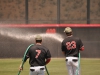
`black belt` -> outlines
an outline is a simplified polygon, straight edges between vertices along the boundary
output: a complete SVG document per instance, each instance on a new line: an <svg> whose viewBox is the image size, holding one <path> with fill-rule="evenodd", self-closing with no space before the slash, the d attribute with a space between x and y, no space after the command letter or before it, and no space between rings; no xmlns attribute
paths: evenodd
<svg viewBox="0 0 100 75"><path fill-rule="evenodd" d="M35 69L30 69L30 71L35 71ZM44 68L40 68L40 70L44 70Z"/></svg>
<svg viewBox="0 0 100 75"><path fill-rule="evenodd" d="M72 61L77 62L79 60L77 59L72 59ZM68 61L68 59L65 60Z"/></svg>

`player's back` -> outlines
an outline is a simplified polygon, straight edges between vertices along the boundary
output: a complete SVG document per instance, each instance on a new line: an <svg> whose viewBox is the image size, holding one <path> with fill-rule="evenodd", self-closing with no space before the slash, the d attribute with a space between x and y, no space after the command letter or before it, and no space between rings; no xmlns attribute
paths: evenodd
<svg viewBox="0 0 100 75"><path fill-rule="evenodd" d="M45 64L45 59L47 58L47 54L49 54L50 57L50 54L46 52L50 51L47 49L49 48L44 47L46 46L40 45L35 45L31 47L29 53L30 57L30 61L29 61L32 66L35 66L33 65L38 66L44 66Z"/></svg>
<svg viewBox="0 0 100 75"><path fill-rule="evenodd" d="M62 49L65 49L66 53L66 56L73 56L78 57L79 50L80 46L80 39L76 37L70 36L72 37L67 37L63 40L62 44L64 48Z"/></svg>

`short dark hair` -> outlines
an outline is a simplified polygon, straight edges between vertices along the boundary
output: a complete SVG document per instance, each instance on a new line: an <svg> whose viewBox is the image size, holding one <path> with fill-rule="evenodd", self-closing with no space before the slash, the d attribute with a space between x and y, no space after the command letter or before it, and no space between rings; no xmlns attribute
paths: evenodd
<svg viewBox="0 0 100 75"><path fill-rule="evenodd" d="M36 43L41 43L43 41L41 40L36 40Z"/></svg>
<svg viewBox="0 0 100 75"><path fill-rule="evenodd" d="M72 35L72 32L68 33L65 34L68 36Z"/></svg>

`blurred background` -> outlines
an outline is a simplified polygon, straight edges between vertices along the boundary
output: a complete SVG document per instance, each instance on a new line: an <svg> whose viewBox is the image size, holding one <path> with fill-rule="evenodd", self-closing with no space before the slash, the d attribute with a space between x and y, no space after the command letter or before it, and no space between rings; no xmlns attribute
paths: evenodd
<svg viewBox="0 0 100 75"><path fill-rule="evenodd" d="M43 39L43 45L44 45L50 49L53 58L54 57L63 57L61 50L61 44L62 40L67 36L63 33L64 28L71 25L72 28L74 33L74 36L81 38L84 44L85 48L85 49L81 54L82 57L87 58L99 58L100 56L100 33L100 0L0 0L0 58L19 58L23 57L23 55L26 49L31 43L35 43L34 38L37 34L38 34L42 35ZM92 28L91 26L92 24Z"/></svg>
<svg viewBox="0 0 100 75"><path fill-rule="evenodd" d="M100 23L100 0L0 0L0 23L3 24L14 24L12 23L20 24L24 24L22 23L27 24L25 23L32 24L42 24L40 23L44 24L47 23L45 24L50 24L54 23L52 24L60 23L67 24L65 23L70 24L68 23L72 24L76 23L81 24L79 23L85 24L89 23L94 24Z"/></svg>

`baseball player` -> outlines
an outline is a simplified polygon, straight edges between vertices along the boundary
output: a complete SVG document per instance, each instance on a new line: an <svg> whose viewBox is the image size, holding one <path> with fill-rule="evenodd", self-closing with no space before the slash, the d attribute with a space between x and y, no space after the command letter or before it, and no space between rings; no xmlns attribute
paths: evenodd
<svg viewBox="0 0 100 75"><path fill-rule="evenodd" d="M68 70L68 74L71 75L76 75L76 71L77 73L77 75L80 75L80 69L78 69L79 65L78 67L79 63L78 64L79 56L79 51L83 51L84 50L84 46L81 40L81 39L78 38L73 36L73 33L71 28L70 27L66 27L64 31L67 36L62 42L61 47L62 51L66 58L66 63ZM78 70L78 71L77 72L77 70Z"/></svg>
<svg viewBox="0 0 100 75"><path fill-rule="evenodd" d="M37 35L35 39L36 43L36 44L30 47L27 53L25 59L25 63L26 61L29 57L30 71L30 75L45 75L45 72L44 74L45 70L45 65L46 65L50 62L51 58L51 55L49 49L44 46L40 43L42 43L42 37L39 35ZM19 69L22 70L23 70L23 66L22 68L21 65Z"/></svg>

